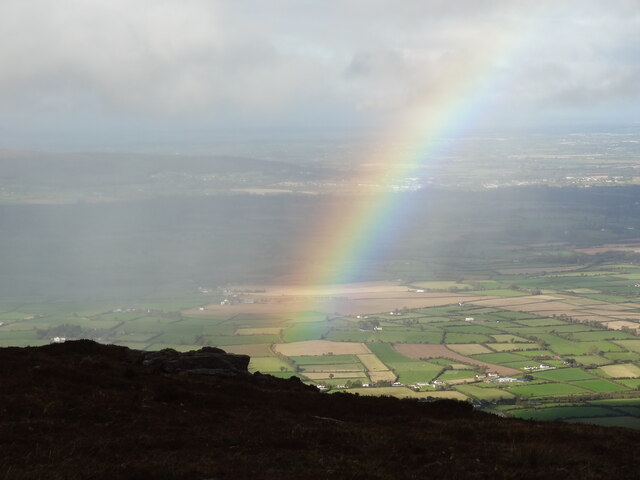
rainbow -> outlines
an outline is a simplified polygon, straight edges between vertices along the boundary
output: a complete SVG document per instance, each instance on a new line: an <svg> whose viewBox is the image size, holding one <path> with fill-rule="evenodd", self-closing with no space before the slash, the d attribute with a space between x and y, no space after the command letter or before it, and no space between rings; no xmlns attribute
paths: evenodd
<svg viewBox="0 0 640 480"><path fill-rule="evenodd" d="M444 140L463 134L489 112L496 92L507 91L514 79L509 77L508 70L500 68L526 48L528 35L521 31L514 35L503 35L488 39L462 62L455 58L439 72L437 83L407 110L395 125L395 131L384 137L381 143L372 146L366 157L369 168L362 168L359 184L364 185L383 185L391 178L417 177L425 166L433 167L433 159L440 150ZM306 267L298 275L306 284L318 286L349 283L362 278L362 268L366 259L375 257L388 237L390 221L408 207L407 196L390 191L361 197L357 195L346 209L343 201L328 209L318 217L305 245L306 251L299 257L304 257Z"/></svg>

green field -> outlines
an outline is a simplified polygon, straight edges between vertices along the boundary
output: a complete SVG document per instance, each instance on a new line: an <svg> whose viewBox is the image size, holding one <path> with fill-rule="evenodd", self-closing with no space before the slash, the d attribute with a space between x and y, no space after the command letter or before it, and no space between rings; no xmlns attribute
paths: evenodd
<svg viewBox="0 0 640 480"><path fill-rule="evenodd" d="M322 339L328 328L326 322L322 322L311 322L300 324L295 324L284 329L283 334L284 342L295 342L300 341Z"/></svg>
<svg viewBox="0 0 640 480"><path fill-rule="evenodd" d="M475 381L476 372L472 370L447 370L442 373L437 379L447 382L453 380L466 379L471 378Z"/></svg>
<svg viewBox="0 0 640 480"><path fill-rule="evenodd" d="M445 343L455 344L460 343L484 343L491 342L491 338L486 335L478 334L456 333L451 333L447 332L445 338Z"/></svg>
<svg viewBox="0 0 640 480"><path fill-rule="evenodd" d="M492 334L492 336L497 343L517 343L515 344L524 343L532 343L530 340L510 334Z"/></svg>
<svg viewBox="0 0 640 480"><path fill-rule="evenodd" d="M398 376L399 381L405 384L412 384L418 382L429 382L435 378L442 370L442 366L422 361L412 361L410 362L392 362L391 366Z"/></svg>
<svg viewBox="0 0 640 480"><path fill-rule="evenodd" d="M552 318L543 318L541 319L519 320L518 319L517 323L523 325L531 327L556 326L565 324L561 320Z"/></svg>
<svg viewBox="0 0 640 480"><path fill-rule="evenodd" d="M636 352L607 352L602 355L606 358L612 361L624 361L622 362L631 361L636 361L636 362L640 361L640 354Z"/></svg>
<svg viewBox="0 0 640 480"><path fill-rule="evenodd" d="M596 417L615 416L615 413L608 409L600 407L590 406L570 406L568 407L560 407L537 409L527 409L517 410L510 412L510 416L526 419L537 420L553 420L570 419Z"/></svg>
<svg viewBox="0 0 640 480"><path fill-rule="evenodd" d="M559 396L568 396L588 393L590 391L571 384L561 383L545 383L547 384L530 385L514 387L509 389L510 392L516 395L524 397L536 397Z"/></svg>
<svg viewBox="0 0 640 480"><path fill-rule="evenodd" d="M640 389L640 378L636 378L632 379L622 379L618 380L618 383L620 383L632 389L636 389L636 390Z"/></svg>
<svg viewBox="0 0 640 480"><path fill-rule="evenodd" d="M390 343L439 343L442 336L439 331L434 332L404 331L393 331L384 330L384 331L375 333L373 337L376 341L380 341Z"/></svg>
<svg viewBox="0 0 640 480"><path fill-rule="evenodd" d="M605 341L571 341L553 334L535 334L537 338L547 344L549 349L559 355L583 355L595 352L611 352L620 351L623 349L617 344Z"/></svg>
<svg viewBox="0 0 640 480"><path fill-rule="evenodd" d="M594 376L587 373L583 370L578 368L564 368L560 369L557 369L533 373L534 377L546 380L553 381L562 382L580 380L590 380L594 379Z"/></svg>
<svg viewBox="0 0 640 480"><path fill-rule="evenodd" d="M640 339L637 339L633 340L617 340L613 343L620 346L626 350L634 352L640 354Z"/></svg>
<svg viewBox="0 0 640 480"><path fill-rule="evenodd" d="M393 349L391 345L383 343L375 343L368 345L369 349L383 362L388 365L392 363L396 363L400 362L404 363L409 362L415 362L415 361L399 353Z"/></svg>
<svg viewBox="0 0 640 480"><path fill-rule="evenodd" d="M270 372L277 372L282 371L293 372L291 366L285 362L275 357L256 357L251 359L249 367L250 371L259 371L263 373Z"/></svg>
<svg viewBox="0 0 640 480"><path fill-rule="evenodd" d="M38 339L36 333L33 331L12 331L6 332L2 331L0 334L0 346L6 347L9 346L23 347L30 346L36 346L48 344L49 340Z"/></svg>
<svg viewBox="0 0 640 480"><path fill-rule="evenodd" d="M518 352L518 355L522 356L522 357L534 359L535 358L550 358L555 354L549 350L544 350L536 349L538 350L533 349L535 350L530 350L522 351Z"/></svg>
<svg viewBox="0 0 640 480"><path fill-rule="evenodd" d="M470 333L472 334L476 333L481 334L493 335L499 332L498 330L484 326L480 325L469 324L459 326L447 327L447 334L460 333Z"/></svg>
<svg viewBox="0 0 640 480"><path fill-rule="evenodd" d="M604 405L612 407L640 407L640 397L636 397L634 398L617 398L597 400L593 400L588 403L596 405Z"/></svg>
<svg viewBox="0 0 640 480"><path fill-rule="evenodd" d="M603 356L595 355L577 355L579 356L569 357L579 364L586 365L603 365L610 364L611 360Z"/></svg>
<svg viewBox="0 0 640 480"><path fill-rule="evenodd" d="M587 380L573 381L572 384L577 386L591 390L598 393L607 392L614 392L628 390L624 386L601 379L596 379L592 380Z"/></svg>
<svg viewBox="0 0 640 480"><path fill-rule="evenodd" d="M473 385L458 385L456 390L476 399L484 401L492 401L508 399L513 399L514 395L510 392L504 389L492 388L484 388Z"/></svg>
<svg viewBox="0 0 640 480"><path fill-rule="evenodd" d="M596 331L582 332L572 333L570 338L580 341L587 341L610 340L631 339L635 338L631 334L619 331L615 331Z"/></svg>
<svg viewBox="0 0 640 480"><path fill-rule="evenodd" d="M214 346L236 345L241 344L250 344L279 343L279 337L274 335L244 335L240 336L236 335L211 335L206 337L210 344Z"/></svg>

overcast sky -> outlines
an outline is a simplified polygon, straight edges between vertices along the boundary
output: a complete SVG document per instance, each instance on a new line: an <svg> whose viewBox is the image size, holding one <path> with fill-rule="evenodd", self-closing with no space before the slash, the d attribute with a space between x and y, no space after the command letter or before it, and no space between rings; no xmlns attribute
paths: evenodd
<svg viewBox="0 0 640 480"><path fill-rule="evenodd" d="M383 127L401 119L416 105L428 110L430 98L459 93L463 112L467 105L478 105L473 122L499 128L516 125L524 129L572 125L583 127L640 125L640 1L538 0L393 0L253 0L0 0L0 145L37 143L39 138L58 134L71 141L78 136L101 138L160 132L176 138L188 131L208 132L223 129L265 128L300 129Z"/></svg>

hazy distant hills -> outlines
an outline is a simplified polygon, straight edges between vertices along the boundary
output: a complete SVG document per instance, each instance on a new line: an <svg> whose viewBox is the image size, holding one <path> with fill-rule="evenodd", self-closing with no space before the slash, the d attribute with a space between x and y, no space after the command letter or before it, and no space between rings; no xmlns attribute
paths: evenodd
<svg viewBox="0 0 640 480"><path fill-rule="evenodd" d="M626 186L640 183L637 168L639 135L636 131L625 133L596 133L535 135L511 137L473 137L446 141L432 151L422 152L407 144L388 153L383 146L393 140L382 137L335 136L318 139L275 138L266 143L249 137L212 144L206 149L186 145L183 153L138 151L133 153L19 151L0 148L0 203L99 203L165 196L206 196L230 193L267 194L283 193L364 194L412 191L431 186L465 191L538 185L559 186Z"/></svg>
<svg viewBox="0 0 640 480"><path fill-rule="evenodd" d="M179 170L190 174L239 172L246 171L265 171L292 172L300 170L290 163L238 156L222 155L200 156L187 155L90 153L71 152L67 153L0 150L3 162L0 166L0 173L4 177L19 176L24 179L35 178L44 178L44 174L55 174L57 170L60 179L75 174L99 178L113 175L121 178L151 175L166 170ZM74 178L67 178L68 182Z"/></svg>
<svg viewBox="0 0 640 480"><path fill-rule="evenodd" d="M198 156L89 153L63 153L0 151L0 199L13 202L18 201L65 203L76 201L109 201L142 198L171 194L182 194L189 195L227 191L238 188L262 187L280 182L306 182L326 177L326 170L306 165L299 166L286 162L262 160L247 157L222 155Z"/></svg>

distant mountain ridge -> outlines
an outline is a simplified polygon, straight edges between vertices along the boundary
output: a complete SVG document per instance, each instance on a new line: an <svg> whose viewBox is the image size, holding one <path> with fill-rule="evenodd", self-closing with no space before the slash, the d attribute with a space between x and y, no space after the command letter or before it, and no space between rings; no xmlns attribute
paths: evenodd
<svg viewBox="0 0 640 480"><path fill-rule="evenodd" d="M290 179L301 178L322 174L322 169L305 165L300 166L290 163L273 160L265 160L243 156L231 155L182 155L148 154L84 153L33 152L8 150L0 150L0 183L14 183L32 186L41 185L58 188L75 187L82 183L103 187L114 183L147 183L153 181L154 176L165 173L176 173L188 175L216 174L221 175L258 173L279 179L284 178Z"/></svg>

